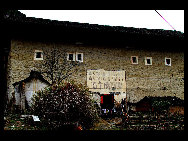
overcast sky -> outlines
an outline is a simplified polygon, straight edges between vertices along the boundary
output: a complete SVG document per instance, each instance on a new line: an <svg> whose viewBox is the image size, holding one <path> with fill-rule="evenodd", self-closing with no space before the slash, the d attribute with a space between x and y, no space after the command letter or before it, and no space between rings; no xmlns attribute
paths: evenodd
<svg viewBox="0 0 188 141"><path fill-rule="evenodd" d="M157 14L155 10L18 10L23 13L28 17L33 17L47 19L63 21L86 23L104 25L119 26L132 27L139 28L158 29L173 30L173 28L178 31L180 31L184 33L184 10L157 10L163 17L163 18Z"/></svg>

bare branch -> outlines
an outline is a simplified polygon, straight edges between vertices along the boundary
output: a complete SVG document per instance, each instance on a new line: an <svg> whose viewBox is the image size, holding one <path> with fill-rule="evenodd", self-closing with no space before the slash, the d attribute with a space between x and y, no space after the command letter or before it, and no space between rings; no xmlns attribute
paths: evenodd
<svg viewBox="0 0 188 141"><path fill-rule="evenodd" d="M75 68L80 65L80 63L76 61L67 61L67 55L65 50L63 50L63 51L57 48L56 49L54 45L53 48L51 50L45 51L44 52L44 59L42 64L40 64L40 70L41 74L44 74L49 80L50 78L51 84L57 83L58 85L63 80L67 78L71 75L77 71L77 68L76 70L72 69Z"/></svg>

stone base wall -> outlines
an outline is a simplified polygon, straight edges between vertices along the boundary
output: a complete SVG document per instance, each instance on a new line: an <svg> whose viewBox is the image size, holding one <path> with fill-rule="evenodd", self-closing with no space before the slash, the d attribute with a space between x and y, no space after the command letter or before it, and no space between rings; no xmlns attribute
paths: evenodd
<svg viewBox="0 0 188 141"><path fill-rule="evenodd" d="M78 71L71 76L70 78L78 82L83 84L87 84L86 80L87 69L103 69L108 71L113 70L126 70L126 82L127 88L126 93L128 98L130 102L137 102L145 96L176 96L184 100L184 52L166 52L156 51L136 50L125 47L126 48L112 48L105 46L91 46L71 44L59 43L38 42L17 40L12 40L8 63L8 95L10 99L14 90L12 83L20 81L28 77L32 69L33 70L37 70L37 64L43 62L40 60L34 61L34 50L49 50L53 47L59 48L63 52L65 48L67 52L78 52L83 53L83 62L80 66ZM152 65L149 66L145 65L145 57L152 57ZM131 64L131 56L138 56L138 64ZM171 58L172 66L165 66L165 57ZM47 80L47 78L43 77Z"/></svg>

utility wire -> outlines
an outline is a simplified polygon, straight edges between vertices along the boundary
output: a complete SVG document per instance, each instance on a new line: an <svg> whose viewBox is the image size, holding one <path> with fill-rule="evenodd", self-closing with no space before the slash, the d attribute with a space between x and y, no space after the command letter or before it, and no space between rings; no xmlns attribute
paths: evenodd
<svg viewBox="0 0 188 141"><path fill-rule="evenodd" d="M166 20L165 19L156 9L155 11L168 23L175 31L175 27L174 29L171 24Z"/></svg>

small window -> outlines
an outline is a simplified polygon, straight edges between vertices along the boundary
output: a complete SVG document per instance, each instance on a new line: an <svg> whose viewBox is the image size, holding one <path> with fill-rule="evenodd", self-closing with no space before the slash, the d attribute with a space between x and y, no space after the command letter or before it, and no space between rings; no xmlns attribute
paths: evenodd
<svg viewBox="0 0 188 141"><path fill-rule="evenodd" d="M152 57L145 57L145 65L152 65Z"/></svg>
<svg viewBox="0 0 188 141"><path fill-rule="evenodd" d="M170 66L171 66L171 58L166 58L165 56L165 65Z"/></svg>
<svg viewBox="0 0 188 141"><path fill-rule="evenodd" d="M36 52L36 58L42 58L42 52Z"/></svg>
<svg viewBox="0 0 188 141"><path fill-rule="evenodd" d="M131 63L134 64L138 64L138 56L131 56Z"/></svg>
<svg viewBox="0 0 188 141"><path fill-rule="evenodd" d="M75 54L73 53L68 53L67 58L68 61L75 61Z"/></svg>
<svg viewBox="0 0 188 141"><path fill-rule="evenodd" d="M39 50L35 50L34 56L34 60L43 60L43 51Z"/></svg>
<svg viewBox="0 0 188 141"><path fill-rule="evenodd" d="M76 53L76 61L83 62L83 53Z"/></svg>

